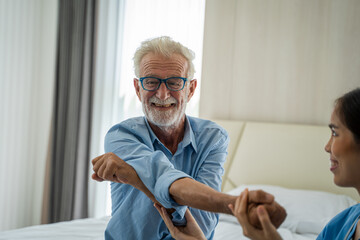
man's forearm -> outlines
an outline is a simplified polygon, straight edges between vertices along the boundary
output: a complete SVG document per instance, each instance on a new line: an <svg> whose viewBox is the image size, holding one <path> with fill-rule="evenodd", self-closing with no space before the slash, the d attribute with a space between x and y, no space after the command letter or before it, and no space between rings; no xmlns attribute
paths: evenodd
<svg viewBox="0 0 360 240"><path fill-rule="evenodd" d="M169 193L176 202L181 205L186 205L195 208L208 211L222 213L232 214L231 210L228 207L229 203L234 204L237 197L226 194L217 191L208 186L190 178L183 178L177 180L173 182L169 189Z"/></svg>
<svg viewBox="0 0 360 240"><path fill-rule="evenodd" d="M212 212L220 213L233 214L229 207L230 203L233 207L237 198L238 197L219 192L204 184L190 178L181 178L172 183L169 189L169 193L176 202L181 205L185 205L190 207ZM274 197L272 195L260 190L249 192L249 204L251 204L253 208L260 204L264 206L267 211L274 226L279 227L286 217L286 210L274 201ZM142 191L153 201L157 202L153 195L146 187L138 177L137 184L132 185ZM249 222L254 226L261 227L256 211L249 211Z"/></svg>
<svg viewBox="0 0 360 240"><path fill-rule="evenodd" d="M155 203L159 203L157 204L161 205L156 199L154 196L143 183L139 178L139 181L135 184L130 184L134 187L146 194L148 198L154 202Z"/></svg>

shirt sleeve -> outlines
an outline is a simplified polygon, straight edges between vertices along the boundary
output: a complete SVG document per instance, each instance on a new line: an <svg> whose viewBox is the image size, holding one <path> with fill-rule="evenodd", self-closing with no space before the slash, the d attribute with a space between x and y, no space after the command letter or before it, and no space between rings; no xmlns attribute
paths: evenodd
<svg viewBox="0 0 360 240"><path fill-rule="evenodd" d="M223 166L225 162L227 154L227 150L229 141L228 135L223 133L219 131L220 136L217 136L218 142L212 145L212 147L207 156L198 170L196 175L195 175L194 179L204 184L209 186L218 191L221 191L222 176L224 172ZM190 208L191 212L198 223L200 227L204 233L207 239L212 239L215 228L218 222L218 214L211 212Z"/></svg>
<svg viewBox="0 0 360 240"><path fill-rule="evenodd" d="M179 170L175 169L163 152L154 150L150 141L143 136L137 134L130 128L125 127L120 124L110 129L105 138L105 152L112 152L125 161L134 168L141 180L158 201L166 208L174 208L183 216L186 210L186 207L179 205L170 197L168 189L173 182L177 179L187 177L191 178L190 176Z"/></svg>

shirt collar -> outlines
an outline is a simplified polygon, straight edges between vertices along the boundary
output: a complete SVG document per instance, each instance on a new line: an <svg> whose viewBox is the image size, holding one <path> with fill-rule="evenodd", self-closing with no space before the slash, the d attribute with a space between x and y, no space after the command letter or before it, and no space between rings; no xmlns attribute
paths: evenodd
<svg viewBox="0 0 360 240"><path fill-rule="evenodd" d="M179 145L184 148L188 145L191 144L196 153L197 151L197 149L195 136L191 126L190 121L187 115L185 115L186 119L185 124L185 130L184 137L182 141ZM144 115L145 122L149 131L151 140L151 141L154 145L154 143L156 139L159 143L160 141L151 128L146 117Z"/></svg>
<svg viewBox="0 0 360 240"><path fill-rule="evenodd" d="M186 116L185 126L185 130L183 142L183 146L185 147L190 144L192 145L192 146L196 153L197 152L197 148L195 136L191 126L189 118Z"/></svg>

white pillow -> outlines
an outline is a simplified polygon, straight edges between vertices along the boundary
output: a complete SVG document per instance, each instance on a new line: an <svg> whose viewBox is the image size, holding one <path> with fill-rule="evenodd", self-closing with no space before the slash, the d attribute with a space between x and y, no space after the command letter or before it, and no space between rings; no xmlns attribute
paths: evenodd
<svg viewBox="0 0 360 240"><path fill-rule="evenodd" d="M246 187L250 190L256 190L261 189L274 195L276 201L286 209L287 213L287 217L280 227L282 228L286 228L295 233L308 233L319 234L329 220L333 218L337 214L347 208L357 203L356 201L349 197L326 192L307 190L289 189L277 186L265 185L243 185L228 192L230 195L239 195ZM237 221L234 217L232 221Z"/></svg>

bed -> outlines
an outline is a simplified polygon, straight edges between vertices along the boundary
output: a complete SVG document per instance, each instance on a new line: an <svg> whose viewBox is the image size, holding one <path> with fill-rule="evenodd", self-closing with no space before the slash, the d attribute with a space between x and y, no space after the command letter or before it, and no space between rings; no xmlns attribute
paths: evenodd
<svg viewBox="0 0 360 240"><path fill-rule="evenodd" d="M280 226L279 231L283 238L288 240L295 239L303 240L314 239L329 220L339 212L348 207L357 203L358 196L355 190L336 187L332 181L332 175L329 170L329 156L324 150L324 146L330 135L330 130L325 126L318 126L251 122L220 120L214 120L227 130L230 136L229 154L225 166L222 191L237 196L244 188L255 189L262 189L273 194L275 198L286 210L288 215L284 223ZM64 239L74 240L87 239L104 239L103 233L110 217L106 216L98 219L92 218L30 227L2 232L0 232L0 240L7 239L47 239L51 240ZM215 232L215 240L248 239L242 235L241 227L233 216L220 214L219 223Z"/></svg>
<svg viewBox="0 0 360 240"><path fill-rule="evenodd" d="M334 185L332 174L329 170L329 155L324 151L324 147L330 136L330 129L326 126L320 126L236 121L216 120L216 122L227 129L231 140L228 151L228 158L225 165L226 170L223 179L223 191L237 196L245 187L251 190L262 189L274 195L276 200L287 210L287 218L278 230L282 237L287 240L298 239L315 239L327 222L338 213L344 209L357 203L358 196L356 190L341 188ZM215 232L215 239L248 239L243 236L241 227L233 216L220 214L220 220Z"/></svg>

